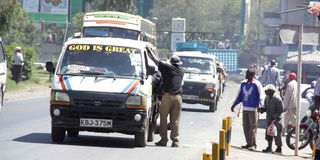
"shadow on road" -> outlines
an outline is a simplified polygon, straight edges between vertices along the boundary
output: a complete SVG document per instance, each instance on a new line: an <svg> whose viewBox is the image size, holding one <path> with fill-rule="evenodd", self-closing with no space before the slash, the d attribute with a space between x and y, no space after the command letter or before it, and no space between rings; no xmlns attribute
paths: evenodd
<svg viewBox="0 0 320 160"><path fill-rule="evenodd" d="M182 111L189 112L205 112L212 113L208 111L210 110L207 109L204 109L192 108L182 108Z"/></svg>
<svg viewBox="0 0 320 160"><path fill-rule="evenodd" d="M133 148L135 147L133 138L113 137L95 136L79 135L79 137L75 138L70 138L66 136L64 143L53 143L51 140L51 134L49 133L33 133L13 139L13 141L29 143L53 144L64 145L75 145L79 146L100 147L121 148Z"/></svg>

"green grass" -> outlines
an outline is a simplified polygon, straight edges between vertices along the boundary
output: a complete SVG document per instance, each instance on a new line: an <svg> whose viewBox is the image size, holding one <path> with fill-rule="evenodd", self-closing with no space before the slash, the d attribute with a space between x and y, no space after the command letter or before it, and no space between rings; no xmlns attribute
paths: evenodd
<svg viewBox="0 0 320 160"><path fill-rule="evenodd" d="M51 84L51 81L49 81L49 75L47 71L43 70L43 68L36 67L32 67L32 74L30 79L25 81L19 82L21 83L16 84L15 81L11 80L11 71L8 71L7 81L7 85L6 90L9 91L25 90L26 89L29 91L33 91L33 88L39 86L39 85L48 86Z"/></svg>

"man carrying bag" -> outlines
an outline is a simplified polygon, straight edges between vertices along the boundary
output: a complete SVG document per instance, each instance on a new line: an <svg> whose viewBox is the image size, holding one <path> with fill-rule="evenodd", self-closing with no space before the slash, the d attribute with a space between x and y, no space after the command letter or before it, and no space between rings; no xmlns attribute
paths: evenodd
<svg viewBox="0 0 320 160"><path fill-rule="evenodd" d="M265 87L265 92L266 96L264 104L264 107L260 108L259 107L259 112L262 113L266 112L266 125L267 123L266 130L266 135L265 139L266 139L268 143L268 147L265 149L261 151L266 153L271 152L272 152L272 145L273 139L275 139L275 143L277 146L277 150L276 148L275 153L281 154L282 152L282 142L281 138L282 126L279 122L281 119L281 115L283 111L283 104L282 100L278 94L275 94L276 89L274 85L270 84ZM271 125L271 129L275 129L276 126L276 131L277 134L273 134L275 133L275 131L271 131L274 133L272 134L268 134L270 130L269 129Z"/></svg>

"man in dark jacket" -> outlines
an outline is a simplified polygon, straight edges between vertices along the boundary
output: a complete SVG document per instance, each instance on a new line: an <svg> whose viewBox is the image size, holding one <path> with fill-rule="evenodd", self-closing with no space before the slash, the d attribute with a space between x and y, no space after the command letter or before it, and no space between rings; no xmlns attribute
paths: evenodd
<svg viewBox="0 0 320 160"><path fill-rule="evenodd" d="M179 57L173 56L170 60L170 64L158 60L158 59L154 54L152 50L147 46L148 55L151 59L158 67L162 75L163 81L163 87L164 93L162 98L161 105L159 110L160 114L160 132L161 140L155 144L158 146L166 146L168 141L167 134L167 117L170 113L170 121L171 131L170 138L172 141L172 147L179 147L179 142L178 138L179 134L179 123L181 114L182 106L182 100L181 96L182 90L182 84L184 71L178 66L182 64Z"/></svg>
<svg viewBox="0 0 320 160"><path fill-rule="evenodd" d="M282 146L281 134L282 130L282 126L279 122L281 119L281 115L283 111L283 103L281 97L277 94L275 94L276 89L274 85L270 84L265 87L265 92L266 96L264 104L264 107L263 107L258 110L262 113L266 112L266 135L265 139L266 139L268 143L268 147L262 151L266 153L268 152L272 152L272 144L273 138L275 139L275 143L277 146L277 150L276 148L275 153L277 153L281 154L282 152L281 146ZM273 122L277 129L277 135L274 137L268 135L267 132L269 125Z"/></svg>

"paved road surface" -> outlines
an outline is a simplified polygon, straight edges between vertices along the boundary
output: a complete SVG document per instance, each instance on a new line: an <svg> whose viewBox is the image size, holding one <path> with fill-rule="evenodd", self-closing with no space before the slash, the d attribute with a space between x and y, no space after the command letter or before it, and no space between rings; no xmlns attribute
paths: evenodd
<svg viewBox="0 0 320 160"><path fill-rule="evenodd" d="M221 129L222 119L230 115L234 116L231 154L227 159L233 160L240 159L248 159L259 158L260 160L269 159L296 159L299 157L290 156L294 153L284 145L284 153L287 156L281 156L269 154L265 154L257 151L255 152L239 149L239 146L244 145L244 138L241 123L241 116L237 118L237 113L231 113L230 108L231 102L235 95L238 86L229 86L226 90L224 97L219 103L217 112L213 113L207 112L208 107L201 105L192 105L184 104L182 113L180 134L181 148L170 148L171 142L169 141L168 147L156 147L153 142L148 143L148 146L144 148L138 148L134 147L134 137L130 135L126 135L114 133L108 134L84 132L80 132L79 138L67 138L64 144L51 144L49 106L49 98L46 94L43 97L19 101L9 102L5 102L4 107L0 115L0 160L58 160L66 159L73 160L129 160L145 160L149 159L156 160L194 160L202 159L202 152L211 152L211 142L218 142L219 138L219 130ZM258 151L266 147L266 143L264 139L264 129L258 129ZM300 158L305 159L310 159L311 150L307 147ZM159 135L156 135L155 141L159 141Z"/></svg>

